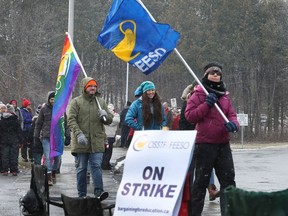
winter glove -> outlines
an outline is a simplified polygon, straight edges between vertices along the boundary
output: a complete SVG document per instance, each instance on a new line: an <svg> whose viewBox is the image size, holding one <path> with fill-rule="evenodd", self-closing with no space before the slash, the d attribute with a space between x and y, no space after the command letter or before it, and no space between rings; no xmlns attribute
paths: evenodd
<svg viewBox="0 0 288 216"><path fill-rule="evenodd" d="M206 102L207 104L210 108L214 106L214 105L217 101L217 97L215 93L209 93L206 97Z"/></svg>
<svg viewBox="0 0 288 216"><path fill-rule="evenodd" d="M108 113L107 115L107 112L105 110L101 109L100 111L99 109L99 113L101 121L104 122L106 121Z"/></svg>
<svg viewBox="0 0 288 216"><path fill-rule="evenodd" d="M238 127L237 126L234 122L230 121L228 122L227 122L224 124L228 132L237 132L238 131Z"/></svg>
<svg viewBox="0 0 288 216"><path fill-rule="evenodd" d="M77 138L78 144L83 145L88 145L88 141L84 134L81 132L81 133L77 135Z"/></svg>

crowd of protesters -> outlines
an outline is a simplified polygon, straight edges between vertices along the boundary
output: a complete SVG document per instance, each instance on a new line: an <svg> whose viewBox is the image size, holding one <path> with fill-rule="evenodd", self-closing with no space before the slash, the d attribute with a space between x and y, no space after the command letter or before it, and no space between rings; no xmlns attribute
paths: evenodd
<svg viewBox="0 0 288 216"><path fill-rule="evenodd" d="M86 197L87 189L86 177L89 168L91 170L94 187L94 195L101 200L106 199L109 195L103 188L102 170L111 170L113 165L109 164L112 155L118 129L121 129L121 147L128 149L135 130L192 130L197 129L194 154L188 173L191 179L188 178L189 192L192 196L191 200L187 200L189 204L189 215L201 215L203 208L206 188L208 189L210 202L220 196L221 210L223 215L223 189L231 185L236 186L233 160L229 142L229 132L237 132L239 125L233 107L222 79L222 64L212 62L204 67L204 76L201 82L208 92L207 96L202 86L194 83L185 88L181 97L183 101L182 109L175 107L171 108L166 101L162 103L158 92L153 82L149 81L142 82L135 92L135 99L132 103L127 100L126 105L119 115L113 104L107 105L98 92L97 83L95 79L87 77L82 80L82 95L72 100L69 115L65 119L65 145L70 145L70 132L72 136L71 152L76 158L77 178L77 186L79 197ZM7 177L10 172L15 177L19 171L18 166L20 152L22 162L31 162L37 164L44 164L48 170L49 185L53 185L52 179L56 179L56 172L60 169L61 157L50 158L50 129L55 92L48 92L46 103L39 105L33 115L30 101L24 98L20 109L15 99L6 104L0 101L0 166L2 175ZM229 121L224 124L222 118L215 108L215 104L220 104ZM217 189L214 183L214 168L222 190ZM92 131L90 125L94 124ZM210 125L213 119L214 125Z"/></svg>
<svg viewBox="0 0 288 216"><path fill-rule="evenodd" d="M13 99L9 103L5 104L1 101L0 106L1 109L0 114L0 152L1 157L0 164L1 172L3 176L8 176L9 173L16 177L19 171L18 166L19 149L21 152L21 157L24 162L28 162L28 157L31 162L33 162L32 150L32 146L33 136L31 129L32 118L33 116L31 107L31 103L28 99L24 98L22 102L21 108L18 108L17 101Z"/></svg>
<svg viewBox="0 0 288 216"><path fill-rule="evenodd" d="M43 150L43 139L45 138L49 139L50 131L50 126L52 114L52 106L51 102L55 95L54 91L50 96L49 100L45 103L38 105L34 113L33 113L30 100L25 97L22 101L22 105L19 109L17 100L13 99L6 104L2 101L0 101L0 168L2 176L7 176L10 174L13 176L17 176L19 172L19 160L24 163L45 164L48 168L50 163L49 152L46 153L50 147L46 145L46 151ZM59 172L60 166L60 162L53 168ZM51 113L44 112L47 108ZM48 169L48 175L51 170L52 169ZM70 140L68 136L66 140ZM58 160L51 159L56 162ZM44 123L45 128L42 127ZM71 133L64 133L69 135ZM54 173L53 177L56 178Z"/></svg>

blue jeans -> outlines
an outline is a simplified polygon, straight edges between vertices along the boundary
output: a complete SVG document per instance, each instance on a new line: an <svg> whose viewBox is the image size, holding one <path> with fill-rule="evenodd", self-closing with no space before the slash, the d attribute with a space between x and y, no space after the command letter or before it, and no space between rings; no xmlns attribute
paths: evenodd
<svg viewBox="0 0 288 216"><path fill-rule="evenodd" d="M44 164L47 168L47 172L50 173L53 171L55 171L59 168L60 162L60 156L54 157L55 158L50 158L50 139L48 138L42 138L41 140L43 148L43 153L45 158L45 162Z"/></svg>
<svg viewBox="0 0 288 216"><path fill-rule="evenodd" d="M87 184L86 180L87 172L88 162L89 160L90 168L90 173L91 173L94 186L94 194L97 198L103 191L103 186L102 171L101 167L103 155L103 153L77 153L77 166L76 164L77 172L77 183L78 197L82 197L86 196L87 192Z"/></svg>

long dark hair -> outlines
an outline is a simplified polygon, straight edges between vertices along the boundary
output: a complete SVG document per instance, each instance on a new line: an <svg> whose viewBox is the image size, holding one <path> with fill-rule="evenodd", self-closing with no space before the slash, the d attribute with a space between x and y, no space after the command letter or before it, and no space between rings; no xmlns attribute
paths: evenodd
<svg viewBox="0 0 288 216"><path fill-rule="evenodd" d="M142 111L143 123L144 127L149 127L152 122L153 117L156 123L161 124L163 121L163 117L162 106L160 98L157 92L155 92L155 94L153 98L151 99L147 96L147 92L144 92L142 96ZM150 105L152 102L153 109L153 113L151 112Z"/></svg>

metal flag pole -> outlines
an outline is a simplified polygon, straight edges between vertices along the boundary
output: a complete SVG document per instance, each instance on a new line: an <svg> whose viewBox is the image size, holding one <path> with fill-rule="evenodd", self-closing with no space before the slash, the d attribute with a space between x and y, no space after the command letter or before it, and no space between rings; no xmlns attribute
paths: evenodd
<svg viewBox="0 0 288 216"><path fill-rule="evenodd" d="M129 77L129 64L127 61L126 75L126 85L125 100L126 100L125 103L127 103L128 99L128 91Z"/></svg>
<svg viewBox="0 0 288 216"><path fill-rule="evenodd" d="M201 82L189 66L185 60L181 55L176 48L174 50L178 56L184 64L188 70L194 78L199 85L201 86L207 96L209 94L207 90L205 88ZM215 105L216 108L219 112L226 122L230 122L229 121L225 115L217 104L216 102Z"/></svg>

